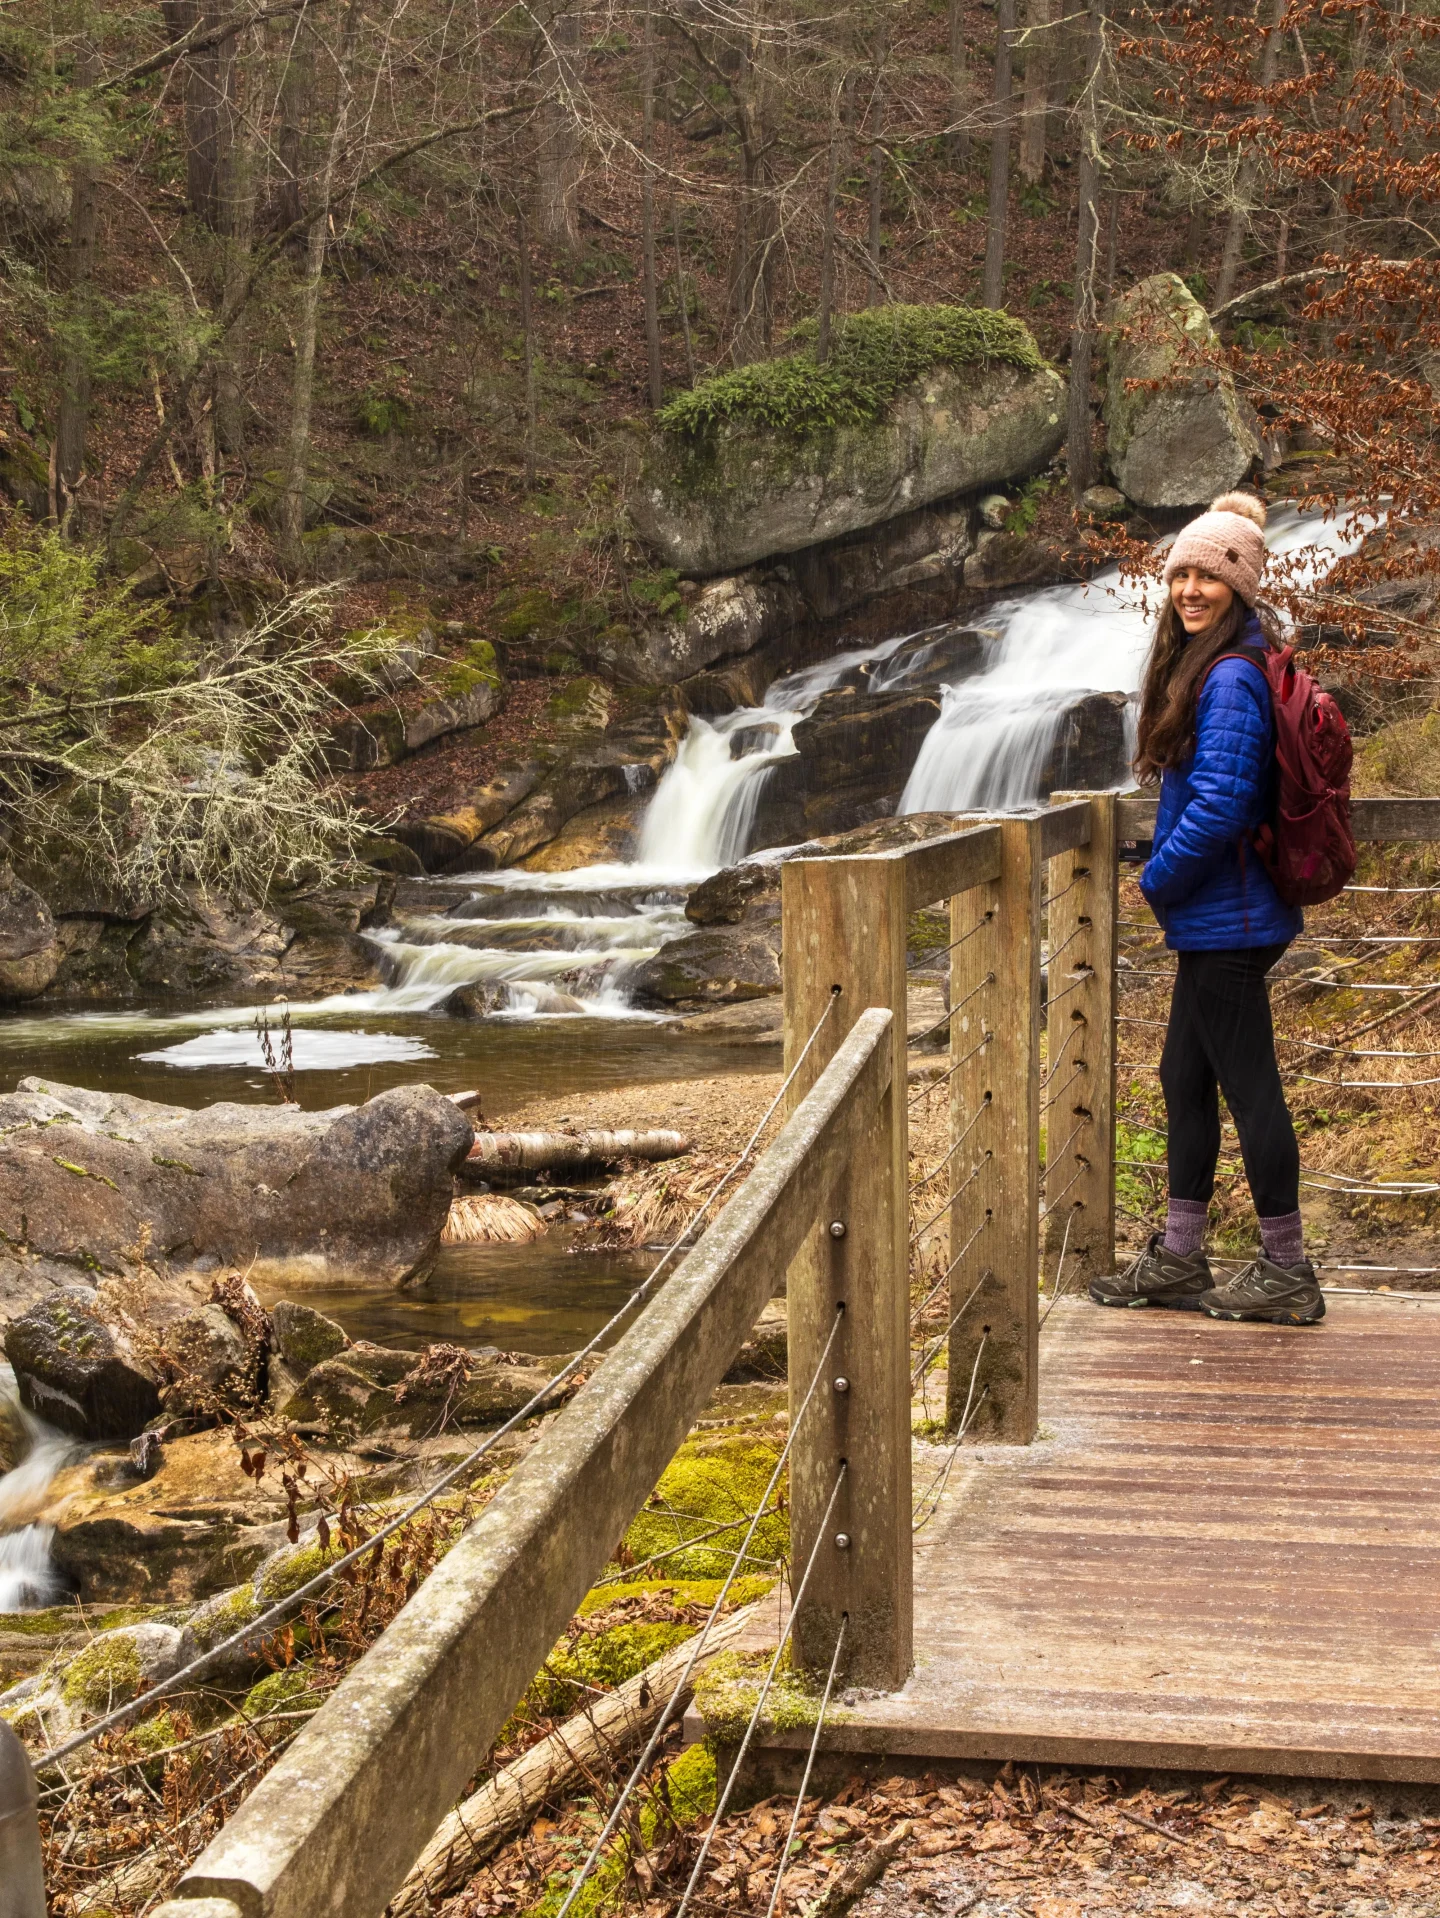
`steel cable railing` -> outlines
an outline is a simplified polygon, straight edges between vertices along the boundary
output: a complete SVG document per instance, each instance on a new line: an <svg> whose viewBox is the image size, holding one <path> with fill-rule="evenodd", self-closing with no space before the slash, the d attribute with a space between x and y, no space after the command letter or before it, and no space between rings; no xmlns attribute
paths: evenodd
<svg viewBox="0 0 1440 1918"><path fill-rule="evenodd" d="M842 1460L801 1581L794 1593L790 1610L740 1743L710 1824L705 1834L674 1918L683 1918L690 1904L714 1839L741 1774L743 1764L806 1595L821 1548L829 1541L829 1526L847 1475L847 1466ZM573 1887L556 1918L562 1918L577 1889Z"/></svg>
<svg viewBox="0 0 1440 1918"><path fill-rule="evenodd" d="M647 1301L662 1272L751 1155L819 1037L839 997L838 989L831 995L782 1085L735 1159L661 1255L652 1270L580 1352L574 1355L513 1415L462 1458L397 1515L238 1630L216 1643L189 1663L55 1747L45 1746L37 1763L52 1766L149 1710L156 1702L210 1671L230 1651L262 1642L265 1634L306 1602L332 1587L335 1579L380 1548L484 1458L507 1435L545 1406L552 1394L601 1348L608 1337L635 1308Z"/></svg>
<svg viewBox="0 0 1440 1918"><path fill-rule="evenodd" d="M1331 1099L1368 1098L1382 1123L1366 1129L1366 1161L1383 1166L1387 1120L1404 1113L1413 1094L1415 1124L1426 1137L1429 1108L1419 1108L1440 1084L1435 1018L1440 1008L1440 978L1411 976L1411 968L1424 968L1440 938L1432 924L1405 922L1440 890L1435 884L1380 884L1367 881L1350 886L1333 903L1307 911L1307 927L1290 949L1300 968L1278 979L1271 993L1276 1047L1303 1142L1312 1110L1320 1115L1329 1157L1339 1139ZM1131 1199L1148 1184L1158 1200L1165 1169L1164 1156L1145 1160L1125 1150L1124 1132L1164 1136L1154 1095L1141 1081L1155 1074L1167 1023L1159 989L1175 968L1156 964L1163 930L1132 908L1117 921L1122 939L1117 981L1130 1006L1116 1018L1131 1038L1116 1075L1134 1080L1116 1115L1122 1132L1115 1163L1137 1182L1126 1189ZM1336 1198L1430 1203L1440 1194L1440 1177L1387 1178L1383 1172L1345 1172L1311 1162L1309 1151L1302 1162L1302 1188ZM1228 1126L1219 1174L1228 1192L1243 1169ZM1413 1163L1413 1128L1405 1129L1399 1149ZM1407 1047L1399 1036L1414 1027L1417 1044ZM1401 1105L1375 1106L1379 1093ZM1387 1043L1362 1043L1370 1035Z"/></svg>
<svg viewBox="0 0 1440 1918"><path fill-rule="evenodd" d="M688 1661L639 1758L631 1770L599 1834L554 1917L565 1918L618 1828L628 1803L648 1770L681 1696L685 1693L703 1647L721 1612L763 1514L770 1503L813 1402L843 1320L845 1307L839 1305L826 1341L754 1517L706 1619L694 1641Z"/></svg>

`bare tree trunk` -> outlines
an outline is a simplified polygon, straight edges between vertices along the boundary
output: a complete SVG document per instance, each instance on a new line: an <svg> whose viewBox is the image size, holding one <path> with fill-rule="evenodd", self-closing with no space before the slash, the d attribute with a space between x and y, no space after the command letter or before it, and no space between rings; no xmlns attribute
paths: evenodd
<svg viewBox="0 0 1440 1918"><path fill-rule="evenodd" d="M697 373L688 309L688 296L681 237L680 209L678 200L672 200L673 231L676 266L677 291L681 313L688 376L691 387L695 384Z"/></svg>
<svg viewBox="0 0 1440 1918"><path fill-rule="evenodd" d="M842 123L842 102L849 79L843 77L832 95L822 245L820 292L815 353L817 362L822 363L829 357L835 289L836 230Z"/></svg>
<svg viewBox="0 0 1440 1918"><path fill-rule="evenodd" d="M578 193L580 173L580 145L575 115L575 94L580 33L579 18L572 12L561 12L550 25L548 55L540 68L544 95L537 117L538 137L535 154L536 172L536 224L543 245L568 251L578 242Z"/></svg>
<svg viewBox="0 0 1440 1918"><path fill-rule="evenodd" d="M967 61L961 0L949 0L948 15L948 42L951 125L946 137L947 158L952 167L959 169L968 165L970 154L970 137L966 120L968 110L967 93Z"/></svg>
<svg viewBox="0 0 1440 1918"><path fill-rule="evenodd" d="M295 334L296 343L285 489L280 508L280 544L287 564L297 569L302 558L307 474L319 314L333 190L339 160L347 136L351 104L351 72L362 0L351 0L342 28L336 61L337 93L335 115L316 199L306 237L306 255Z"/></svg>
<svg viewBox="0 0 1440 1918"><path fill-rule="evenodd" d="M1249 227L1251 201L1261 162L1259 143L1252 140L1241 163L1237 178L1235 200L1231 210L1212 307L1225 306L1233 296L1242 261L1244 240ZM1272 87L1276 78L1281 40L1280 24L1286 10L1286 0L1274 0L1272 16L1259 60L1258 84L1263 90Z"/></svg>
<svg viewBox="0 0 1440 1918"><path fill-rule="evenodd" d="M84 473L91 387L89 367L83 339L77 337L65 354L61 372L61 392L52 460L51 512L63 530L71 526L77 503L77 492ZM98 182L95 167L82 159L72 168L70 234L68 272L72 327L76 336L83 334L81 310L93 276L98 232ZM93 43L87 38L81 41L76 60L76 82L81 89L91 87L100 79L100 63Z"/></svg>
<svg viewBox="0 0 1440 1918"><path fill-rule="evenodd" d="M774 83L758 57L759 44L745 51L734 83L742 170L736 216L736 233L732 272L732 301L738 322L732 352L739 363L757 359L769 351L773 326L773 250L777 219L772 191L777 112Z"/></svg>
<svg viewBox="0 0 1440 1918"><path fill-rule="evenodd" d="M1091 0L1087 20L1089 55L1087 76L1078 109L1079 141L1077 247L1067 410L1067 459L1071 494L1076 503L1093 479L1092 435L1090 397L1093 352L1098 322L1095 285L1098 235L1098 200L1100 180L1099 115L1100 72L1104 46L1102 0Z"/></svg>
<svg viewBox="0 0 1440 1918"><path fill-rule="evenodd" d="M1113 187L1107 195L1107 222L1106 257L1104 283L1107 298L1113 295L1116 279L1120 193Z"/></svg>
<svg viewBox="0 0 1440 1918"><path fill-rule="evenodd" d="M881 303L884 297L884 284L880 270L886 154L882 141L885 110L883 70L877 74L872 97L871 136L869 167L869 207L867 253L872 267L866 305L872 306Z"/></svg>
<svg viewBox="0 0 1440 1918"><path fill-rule="evenodd" d="M252 121L239 111L222 178L219 228L224 248L221 291L222 320L228 323L224 344L217 353L214 380L214 416L218 443L223 451L236 456L244 452L246 407L241 370L245 352L243 322L237 317L245 299L253 243L256 187L255 152L256 129Z"/></svg>
<svg viewBox="0 0 1440 1918"><path fill-rule="evenodd" d="M1054 64L1052 53L1052 0L1027 0L1027 31L1024 49L1024 84L1022 125L1019 153L1019 170L1022 178L1031 183L1040 182L1045 166L1051 71Z"/></svg>
<svg viewBox="0 0 1440 1918"><path fill-rule="evenodd" d="M187 203L195 217L218 231L229 145L234 136L236 40L233 35L184 58L184 114ZM204 32L223 26L229 15L225 3L194 4L194 0L169 0L164 12L174 32L182 32L197 22Z"/></svg>
<svg viewBox="0 0 1440 1918"><path fill-rule="evenodd" d="M993 123L991 139L986 245L982 285L982 303L996 309L1003 304L1003 278L1009 186L1013 43L1016 13L1015 0L997 0L997 35L993 89Z"/></svg>
<svg viewBox="0 0 1440 1918"><path fill-rule="evenodd" d="M296 26L284 21L277 30L280 42L278 54L281 65L278 93L279 119L275 140L275 154L279 175L273 211L274 222L283 232L298 227L306 217L302 184L305 172L305 138L310 109L313 50L310 26L302 15Z"/></svg>
<svg viewBox="0 0 1440 1918"><path fill-rule="evenodd" d="M655 99L655 76L653 11L647 2L644 17L643 40L644 59L642 155L642 270L649 395L652 410L658 410L663 402L663 374L659 318L653 171L652 167Z"/></svg>
<svg viewBox="0 0 1440 1918"><path fill-rule="evenodd" d="M537 461L536 454L537 409L535 348L532 279L529 234L523 199L516 197L516 234L521 310L525 396L524 463L524 483L527 490L533 490L536 480Z"/></svg>

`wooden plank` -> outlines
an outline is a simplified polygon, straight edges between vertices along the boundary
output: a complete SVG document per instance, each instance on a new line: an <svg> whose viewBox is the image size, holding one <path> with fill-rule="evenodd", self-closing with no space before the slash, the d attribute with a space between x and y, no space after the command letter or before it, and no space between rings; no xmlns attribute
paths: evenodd
<svg viewBox="0 0 1440 1918"><path fill-rule="evenodd" d="M1037 1420L1036 1336L1038 1331L1039 1185L1037 1154L1039 1110L1041 818L1035 815L1002 819L1002 869L999 881L968 896L994 913L982 932L955 949L952 967L952 1007L993 972L983 1003L995 1037L952 1077L952 1126L956 1134L975 1118L974 1147L958 1152L952 1164L951 1246L955 1255L984 1221L977 1247L978 1271L961 1291L961 1273L952 1273L947 1408L948 1422L957 1427L970 1400L975 1433L1021 1445L1033 1438ZM952 1056L959 1058L977 1041L961 1015L952 1020ZM971 1285L979 1284L975 1299L956 1320Z"/></svg>
<svg viewBox="0 0 1440 1918"><path fill-rule="evenodd" d="M1440 797L1412 798L1365 798L1352 801L1352 823L1357 843L1421 843L1440 839ZM1117 831L1120 841L1152 838L1158 801L1154 798L1129 796L1119 799Z"/></svg>
<svg viewBox="0 0 1440 1918"><path fill-rule="evenodd" d="M728 1366L814 1220L816 1193L830 1187L870 1132L894 1072L891 1013L864 1011L825 1071L713 1224L486 1508L185 1875L178 1899L230 1898L251 1918L375 1918L482 1762L495 1736Z"/></svg>
<svg viewBox="0 0 1440 1918"><path fill-rule="evenodd" d="M1090 836L1090 795L1058 794L1052 796L1050 808L1041 814L1041 856L1048 861L1086 844Z"/></svg>
<svg viewBox="0 0 1440 1918"><path fill-rule="evenodd" d="M1044 1244L1050 1278L1068 1289L1082 1289L1092 1276L1114 1270L1115 967L1118 878L1114 794L1097 794L1089 801L1089 843L1049 860L1049 941L1047 1066L1043 1116L1047 1143ZM1064 1249L1065 1270L1055 1270Z"/></svg>
<svg viewBox="0 0 1440 1918"><path fill-rule="evenodd" d="M907 910L913 912L998 876L1001 853L999 831L993 824L979 824L948 836L924 842L899 854L906 864Z"/></svg>
<svg viewBox="0 0 1440 1918"><path fill-rule="evenodd" d="M1440 1646L1434 1632L1440 1563L1440 1304L1332 1296L1325 1324L1314 1329L1221 1324L1199 1315L1106 1312L1068 1299L1056 1308L1041 1342L1046 1435L1023 1452L995 1446L962 1454L938 1516L916 1541L916 1674L902 1692L836 1713L823 1741L832 1750L1440 1783Z"/></svg>
<svg viewBox="0 0 1440 1918"><path fill-rule="evenodd" d="M867 1007L900 1008L890 1028L891 1090L875 1107L868 1132L837 1182L816 1184L812 1200L817 1221L791 1268L788 1290L791 1417L796 1419L843 1301L844 1317L815 1400L795 1442L790 1471L792 1566L804 1568L819 1537L842 1459L849 1463L795 1633L796 1656L809 1667L828 1670L843 1612L848 1615L843 1666L848 1682L881 1688L901 1683L911 1667L909 1302L907 1265L906 940L906 868L903 861L881 857L787 862L782 879L786 1067L792 1069L821 1018L825 1021L791 1092L792 1101ZM832 1387L837 1376L849 1381L844 1393Z"/></svg>

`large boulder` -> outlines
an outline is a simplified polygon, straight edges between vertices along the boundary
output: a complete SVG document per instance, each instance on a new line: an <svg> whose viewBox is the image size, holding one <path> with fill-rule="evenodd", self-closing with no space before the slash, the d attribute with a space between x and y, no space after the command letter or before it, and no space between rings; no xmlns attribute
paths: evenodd
<svg viewBox="0 0 1440 1918"><path fill-rule="evenodd" d="M1115 786L1126 778L1128 762L1127 715L1129 696L1119 692L1094 692L1083 695L1066 709L1048 752L1038 783L1043 794L1068 790L1095 791Z"/></svg>
<svg viewBox="0 0 1440 1918"><path fill-rule="evenodd" d="M1007 347L1024 364L997 357L969 364L933 365L895 393L878 419L786 432L757 411L730 413L701 437L676 428L658 433L630 509L641 534L682 572L704 575L740 569L771 555L794 553L870 527L936 501L1017 480L1045 466L1064 441L1064 384L1056 371L1041 361L1023 328L1009 322L1016 338Z"/></svg>
<svg viewBox="0 0 1440 1918"><path fill-rule="evenodd" d="M1239 484L1262 451L1248 411L1239 399L1219 341L1205 311L1176 273L1151 275L1114 302L1108 314L1107 390L1104 409L1109 463L1117 483L1127 498L1144 507L1177 508L1201 504Z"/></svg>
<svg viewBox="0 0 1440 1918"><path fill-rule="evenodd" d="M10 1317L55 1287L83 1276L132 1275L143 1266L167 1275L234 1265L260 1280L335 1279L372 1284L397 1283L430 1261L448 1213L452 1176L473 1143L472 1124L452 1102L426 1085L388 1090L360 1106L321 1111L222 1103L197 1111L26 1079L0 1104L0 1317Z"/></svg>
<svg viewBox="0 0 1440 1918"><path fill-rule="evenodd" d="M37 996L53 981L63 956L54 919L43 898L16 877L10 865L0 866L0 1000L27 1000Z"/></svg>
<svg viewBox="0 0 1440 1918"><path fill-rule="evenodd" d="M131 1439L161 1411L162 1375L153 1358L141 1351L125 1326L98 1302L89 1287L57 1291L6 1326L3 1346L26 1407L49 1424L76 1437Z"/></svg>
<svg viewBox="0 0 1440 1918"><path fill-rule="evenodd" d="M765 908L753 908L741 925L704 927L667 942L632 975L632 987L641 998L663 1006L698 1007L742 1001L781 991L780 948L780 908L777 900Z"/></svg>

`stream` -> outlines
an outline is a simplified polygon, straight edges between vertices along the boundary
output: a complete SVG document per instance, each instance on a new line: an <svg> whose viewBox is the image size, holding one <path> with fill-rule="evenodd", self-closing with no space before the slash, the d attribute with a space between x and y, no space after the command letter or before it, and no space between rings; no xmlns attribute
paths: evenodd
<svg viewBox="0 0 1440 1918"><path fill-rule="evenodd" d="M796 752L793 731L828 691L861 669L872 693L899 691L926 677L927 640L958 630L945 627L844 651L773 682L762 704L710 720L694 717L649 806L634 862L544 875L513 871L449 875L411 885L423 903L372 937L386 977L383 986L291 1005L296 1098L309 1108L361 1101L389 1087L423 1080L446 1092L478 1088L491 1122L532 1098L776 1066L779 1047L733 1044L678 1030L678 1022L634 1005L627 983L636 966L688 927L683 907L694 884L748 854L767 775ZM1064 715L1088 691L1136 693L1160 588L1135 589L1110 568L1087 583L1044 588L994 604L984 616L982 670L942 689L941 713L923 743L898 805L901 812L1016 808L1042 798L1037 781ZM341 1287L305 1295L355 1335L415 1350L436 1339L550 1355L574 1350L595 1334L648 1267L643 1254L571 1253L563 1226L528 1245L445 1247L427 1279L396 1293ZM190 1106L274 1098L254 1025L262 1010L275 1028L281 1009L231 1005L17 1013L0 1019L0 1090L28 1074ZM45 1530L26 1517L73 1447L30 1420L30 1454L0 1482L0 1612L46 1603L53 1590ZM1282 508L1272 512L1268 543L1282 556L1313 546L1317 568L1358 545L1327 522ZM484 1016L450 1017L444 1004L461 987L481 994Z"/></svg>

